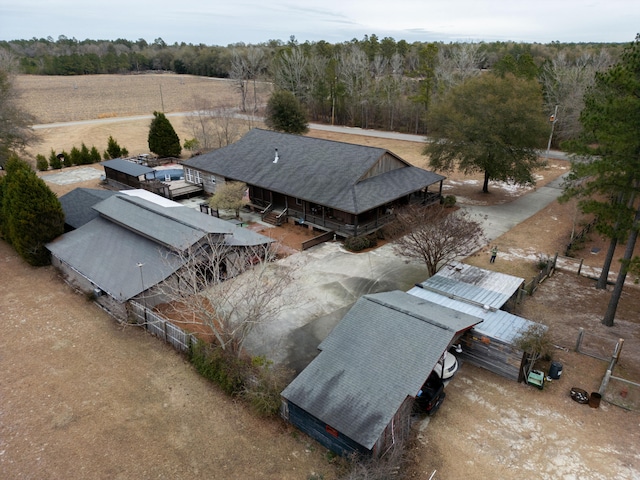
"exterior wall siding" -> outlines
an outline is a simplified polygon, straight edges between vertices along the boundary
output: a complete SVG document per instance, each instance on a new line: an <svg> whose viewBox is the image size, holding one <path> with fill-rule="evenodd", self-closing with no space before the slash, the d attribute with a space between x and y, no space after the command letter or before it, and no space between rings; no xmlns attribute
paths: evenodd
<svg viewBox="0 0 640 480"><path fill-rule="evenodd" d="M367 449L350 438L337 431L333 430L334 434L328 432L331 427L291 402L287 401L289 422L299 429L313 438L328 449L342 456L348 456L354 453L366 455L371 455L371 451Z"/></svg>
<svg viewBox="0 0 640 480"><path fill-rule="evenodd" d="M520 374L520 368L523 358L523 352L511 345L494 338L478 334L473 329L464 334L461 339L463 348L463 352L456 355L461 359L511 380L518 381Z"/></svg>

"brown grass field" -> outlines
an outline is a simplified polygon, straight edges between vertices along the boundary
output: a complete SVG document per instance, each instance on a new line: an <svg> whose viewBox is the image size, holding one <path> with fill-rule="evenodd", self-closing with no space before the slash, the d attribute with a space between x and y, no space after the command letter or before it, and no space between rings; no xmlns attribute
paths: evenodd
<svg viewBox="0 0 640 480"><path fill-rule="evenodd" d="M260 419L200 378L183 358L155 339L135 329L122 329L97 307L68 288L51 268L33 268L24 264L6 244L0 242L0 316L4 330L0 344L0 399L0 478L103 479L262 478L283 479L336 478L341 475L340 462L334 462L324 449L281 421ZM597 410L575 403L568 396L569 387L578 386L588 391L597 390L607 364L571 351L579 326L607 340L626 338L620 367L627 377L640 381L640 296L635 288L625 290L614 328L605 328L598 322L608 299L608 292L595 291L591 280L566 272L558 272L522 304L520 315L549 325L558 348L553 357L564 364L562 379L549 383L542 391L506 380L466 364L447 387L447 399L436 416L417 425L417 441L410 448L411 467L405 478L436 479L536 478L640 479L640 415L603 402ZM133 154L147 152L148 119L130 120L124 117L147 115L161 108L168 114L193 110L194 98L205 97L215 105L239 106L239 96L229 81L165 74L157 75L67 77L18 77L24 107L36 116L39 124L110 118L114 123L76 124L38 129L42 141L31 149L32 154L66 150L83 142L104 151L109 134ZM528 278L534 275L536 255L561 252L568 240L574 215L573 207L555 202L495 241L501 246L497 263L489 265L485 248L468 262ZM490 195L480 193L479 177L466 177L450 174L446 193L455 194L461 203L498 204L527 193L527 189L492 184ZM312 136L384 147L419 166L427 166L419 143L311 131ZM589 253L593 246L606 247L605 241L594 234L580 253L586 264L599 265L603 256ZM539 172L539 186L568 170L567 162L555 161ZM183 117L169 117L182 141L191 136ZM49 184L59 196L77 186L100 188L96 181L64 186Z"/></svg>

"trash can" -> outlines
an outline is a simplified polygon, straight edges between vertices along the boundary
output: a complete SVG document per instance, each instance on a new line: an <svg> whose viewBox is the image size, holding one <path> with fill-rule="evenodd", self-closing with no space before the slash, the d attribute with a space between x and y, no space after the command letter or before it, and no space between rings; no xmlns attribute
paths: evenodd
<svg viewBox="0 0 640 480"><path fill-rule="evenodd" d="M600 404L601 399L601 395L597 392L592 392L589 399L589 406L592 408L598 408Z"/></svg>
<svg viewBox="0 0 640 480"><path fill-rule="evenodd" d="M561 363L557 362L552 362L549 371L549 377L552 379L559 379L562 373L563 366Z"/></svg>

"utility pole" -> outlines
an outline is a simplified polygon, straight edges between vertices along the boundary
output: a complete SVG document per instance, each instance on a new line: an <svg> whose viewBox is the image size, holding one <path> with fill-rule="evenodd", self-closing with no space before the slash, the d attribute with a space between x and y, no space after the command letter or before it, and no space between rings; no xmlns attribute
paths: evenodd
<svg viewBox="0 0 640 480"><path fill-rule="evenodd" d="M547 150L546 154L547 160L549 159L550 149L552 141L552 138L554 131L555 122L557 121L557 116L558 106L556 103L554 113L550 118L549 120L551 124L551 131L548 142Z"/></svg>
<svg viewBox="0 0 640 480"><path fill-rule="evenodd" d="M143 275L143 271L142 267L144 266L144 263L138 262L137 265L140 271L141 285L142 289L141 293L143 306L144 318L145 325L147 322L147 309L146 305L144 281Z"/></svg>

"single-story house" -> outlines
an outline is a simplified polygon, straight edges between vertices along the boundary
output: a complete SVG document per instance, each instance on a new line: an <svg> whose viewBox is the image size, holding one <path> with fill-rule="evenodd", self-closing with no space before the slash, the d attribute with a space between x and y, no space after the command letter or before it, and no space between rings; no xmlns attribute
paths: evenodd
<svg viewBox="0 0 640 480"><path fill-rule="evenodd" d="M186 181L203 186L205 193L213 194L219 186L229 181L238 181L247 184L250 204L274 224L286 221L301 224L346 238L375 232L391 220L394 208L412 203L427 204L440 201L444 176L414 166L388 150L259 129L253 129L232 145L186 160L183 164Z"/></svg>
<svg viewBox="0 0 640 480"><path fill-rule="evenodd" d="M451 262L436 274L408 291L411 295L483 320L463 335L460 340L462 352L455 355L461 359L513 380L522 381L524 377L523 369L526 356L515 344L520 335L536 323L508 312L515 308L525 281L521 278L457 262Z"/></svg>
<svg viewBox="0 0 640 480"><path fill-rule="evenodd" d="M282 414L285 419L329 449L341 455L359 454L370 455L381 455L398 439L407 432L415 397L443 354L462 333L483 320L421 299L400 290L362 296L319 346L320 353L282 392Z"/></svg>
<svg viewBox="0 0 640 480"><path fill-rule="evenodd" d="M113 195L91 206L97 215L76 229L65 234L47 245L52 255L52 264L62 272L69 283L86 292L94 292L97 302L121 321L127 318L127 302L133 298L150 307L167 300L157 286L178 271L199 248L206 248L219 244L228 246L229 256L220 266L228 276L237 271L239 258L243 251L259 245L267 245L274 240L246 229L144 191L131 191Z"/></svg>

